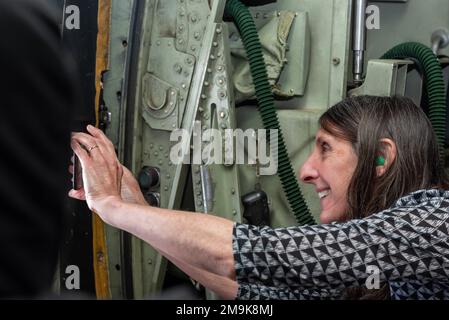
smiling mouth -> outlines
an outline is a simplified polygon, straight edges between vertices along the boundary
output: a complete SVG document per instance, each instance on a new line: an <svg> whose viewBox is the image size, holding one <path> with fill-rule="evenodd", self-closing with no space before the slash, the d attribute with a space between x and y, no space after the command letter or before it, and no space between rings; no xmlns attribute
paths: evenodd
<svg viewBox="0 0 449 320"><path fill-rule="evenodd" d="M328 194L329 196L330 191L329 188L328 190L324 190L324 191L318 193L319 198L322 199L326 197Z"/></svg>

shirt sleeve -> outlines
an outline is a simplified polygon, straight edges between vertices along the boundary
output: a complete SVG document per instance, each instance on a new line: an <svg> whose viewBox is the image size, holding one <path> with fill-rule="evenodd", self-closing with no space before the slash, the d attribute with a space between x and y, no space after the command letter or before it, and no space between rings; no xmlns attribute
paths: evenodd
<svg viewBox="0 0 449 320"><path fill-rule="evenodd" d="M337 300L342 298L342 292L338 290L326 289L310 289L300 290L282 289L253 284L240 283L236 300L308 300Z"/></svg>
<svg viewBox="0 0 449 320"><path fill-rule="evenodd" d="M393 281L431 279L447 283L449 272L449 245L447 241L449 224L448 201L443 199L437 203L424 203L418 206L397 208L382 212L361 220L352 220L343 224L322 225L273 229L269 227L256 227L237 223L234 228L233 247L237 281L241 284L257 285L296 291L313 288L320 289L342 289L355 286L364 286L376 272L380 282Z"/></svg>

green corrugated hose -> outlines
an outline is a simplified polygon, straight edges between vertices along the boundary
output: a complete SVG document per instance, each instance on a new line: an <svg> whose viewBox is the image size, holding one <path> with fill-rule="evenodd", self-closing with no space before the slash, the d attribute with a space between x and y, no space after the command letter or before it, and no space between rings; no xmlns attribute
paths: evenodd
<svg viewBox="0 0 449 320"><path fill-rule="evenodd" d="M396 46L383 55L381 59L392 59L413 58L419 61L423 67L426 81L426 88L429 99L429 118L431 122L438 140L440 154L440 158L443 162L444 156L444 149L446 129L446 104L445 87L442 69L437 57L434 54L430 48L422 44L414 42L401 44Z"/></svg>
<svg viewBox="0 0 449 320"><path fill-rule="evenodd" d="M278 130L278 174L289 203L299 225L316 224L310 213L301 191L290 161L283 135L274 104L274 98L271 87L269 83L266 67L262 52L262 48L257 30L252 17L247 7L237 0L228 0L225 9L226 14L232 17L240 32L245 47L249 62L252 76L256 91L256 97L258 102L258 106L265 130ZM272 150L274 155L276 155L276 150Z"/></svg>

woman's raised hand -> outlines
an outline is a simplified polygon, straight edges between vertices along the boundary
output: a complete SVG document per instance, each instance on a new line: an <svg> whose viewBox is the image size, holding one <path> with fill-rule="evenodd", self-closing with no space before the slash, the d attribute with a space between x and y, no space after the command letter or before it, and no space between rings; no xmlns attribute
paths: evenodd
<svg viewBox="0 0 449 320"><path fill-rule="evenodd" d="M71 190L69 196L73 198L86 201L90 209L96 212L104 219L103 214L104 208L108 201L115 199L122 200L121 195L121 183L123 175L123 168L117 158L114 147L111 141L104 135L102 131L92 126L88 126L87 130L89 134L81 133L73 133L71 144L73 150L78 157L82 167L82 175L84 188L80 190Z"/></svg>

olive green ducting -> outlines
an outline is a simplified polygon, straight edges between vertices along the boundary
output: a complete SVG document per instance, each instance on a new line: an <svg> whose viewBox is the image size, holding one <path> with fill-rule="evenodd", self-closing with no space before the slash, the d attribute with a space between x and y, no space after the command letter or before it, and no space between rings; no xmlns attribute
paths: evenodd
<svg viewBox="0 0 449 320"><path fill-rule="evenodd" d="M256 97L258 102L258 106L265 130L277 130L278 134L278 150L272 150L274 155L278 157L278 174L289 203L299 225L315 224L315 222L302 195L301 191L289 158L283 135L274 104L274 98L271 87L269 83L266 67L256 26L250 13L247 7L237 0L227 0L225 13L233 18L241 35L248 58L252 76L256 91Z"/></svg>
<svg viewBox="0 0 449 320"><path fill-rule="evenodd" d="M396 46L383 55L382 59L414 58L420 62L424 70L424 76L426 80L426 89L429 100L429 118L431 122L438 140L440 155L440 159L444 160L444 149L446 129L446 107L445 86L442 69L437 57L435 55L430 48L420 43L412 42L408 42Z"/></svg>

